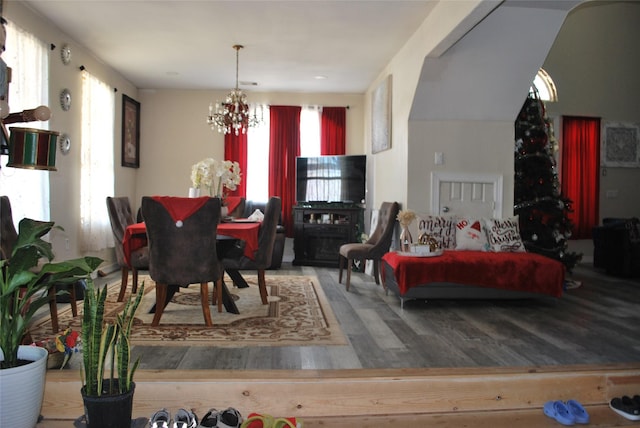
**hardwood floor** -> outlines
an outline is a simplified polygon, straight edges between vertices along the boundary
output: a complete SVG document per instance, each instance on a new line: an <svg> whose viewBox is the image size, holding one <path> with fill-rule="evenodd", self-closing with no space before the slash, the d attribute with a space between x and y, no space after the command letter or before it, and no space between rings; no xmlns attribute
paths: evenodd
<svg viewBox="0 0 640 428"><path fill-rule="evenodd" d="M561 299L546 298L531 300L455 300L407 301L401 310L399 298L386 292L369 276L354 272L350 292L337 282L338 269L294 266L286 260L280 270L267 271L267 275L305 274L317 276L336 316L349 342L347 346L259 347L219 348L215 347L156 347L134 346L132 356L143 355L141 369L333 369L424 368L522 366L628 363L640 361L640 343L637 338L640 322L640 280L626 280L604 275L585 264L576 267L571 278L582 282L581 287L566 291Z"/></svg>

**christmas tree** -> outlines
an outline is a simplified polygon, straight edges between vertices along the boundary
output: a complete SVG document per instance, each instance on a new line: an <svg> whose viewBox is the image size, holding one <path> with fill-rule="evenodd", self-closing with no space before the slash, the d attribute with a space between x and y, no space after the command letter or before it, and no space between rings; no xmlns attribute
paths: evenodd
<svg viewBox="0 0 640 428"><path fill-rule="evenodd" d="M540 100L536 90L531 90L515 122L515 172L514 195L514 214L518 215L521 235L527 251L538 253L562 262L569 272L581 258L581 254L567 252L568 244L572 229L572 223L567 216L571 209L571 201L562 196L557 172L555 154L558 149L551 124L546 116L544 103Z"/></svg>

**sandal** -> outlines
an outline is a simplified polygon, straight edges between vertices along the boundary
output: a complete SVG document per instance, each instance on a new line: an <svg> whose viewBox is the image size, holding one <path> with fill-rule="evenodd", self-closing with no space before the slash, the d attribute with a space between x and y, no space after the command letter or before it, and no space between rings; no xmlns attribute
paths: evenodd
<svg viewBox="0 0 640 428"><path fill-rule="evenodd" d="M279 418L274 421L273 428L302 428L303 426L302 421L297 421L295 417L291 417L289 418Z"/></svg>
<svg viewBox="0 0 640 428"><path fill-rule="evenodd" d="M563 401L549 401L544 404L543 410L545 415L549 417L553 418L558 422L564 425L574 425L575 421L575 418Z"/></svg>
<svg viewBox="0 0 640 428"><path fill-rule="evenodd" d="M584 408L578 401L574 400L570 400L565 403L567 407L574 418L576 423L583 424L588 424L590 419L589 415Z"/></svg>
<svg viewBox="0 0 640 428"><path fill-rule="evenodd" d="M274 419L271 415L263 415L255 413L251 413L244 421L241 426L241 428L273 428Z"/></svg>

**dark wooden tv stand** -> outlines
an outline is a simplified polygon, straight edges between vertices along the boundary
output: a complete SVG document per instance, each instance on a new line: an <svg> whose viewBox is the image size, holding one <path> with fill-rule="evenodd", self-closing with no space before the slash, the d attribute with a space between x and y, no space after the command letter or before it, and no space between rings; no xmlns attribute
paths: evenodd
<svg viewBox="0 0 640 428"><path fill-rule="evenodd" d="M342 244L359 241L363 215L363 208L352 204L328 203L294 206L294 265L303 265L333 267L339 267L339 249Z"/></svg>

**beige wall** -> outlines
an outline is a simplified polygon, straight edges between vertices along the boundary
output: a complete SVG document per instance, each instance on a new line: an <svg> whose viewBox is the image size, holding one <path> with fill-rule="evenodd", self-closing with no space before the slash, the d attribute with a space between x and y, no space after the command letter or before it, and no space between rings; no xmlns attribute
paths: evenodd
<svg viewBox="0 0 640 428"><path fill-rule="evenodd" d="M460 173L490 173L502 175L504 196L502 202L502 216L513 215L513 184L514 120L525 99L533 77L544 59L568 10L522 7L502 7L492 12L441 55L432 55L430 40L434 23L428 21L393 60L387 70L394 77L393 98L393 146L391 150L374 155L372 160L376 166L375 195L378 202L391 198L421 214L431 214L431 175L433 171ZM443 152L444 165L434 165L434 152ZM439 9L440 15L431 14L430 18L434 21L448 16L448 9ZM411 225L417 234L417 222Z"/></svg>
<svg viewBox="0 0 640 428"><path fill-rule="evenodd" d="M603 124L609 121L640 124L640 110L638 106L640 57L637 42L640 38L640 2L591 2L586 3L570 13L544 63L544 68L550 73L557 85L559 102L547 104L548 115L558 118L565 115L600 117ZM640 216L640 168L608 168L600 170L600 218ZM617 198L606 198L607 191L618 191ZM561 144L561 128L555 129Z"/></svg>
<svg viewBox="0 0 640 428"><path fill-rule="evenodd" d="M224 136L211 128L205 123L209 104L225 97L226 91L141 90L139 98L141 105L141 162L136 183L136 196L134 205L138 206L142 196L160 194L186 196L190 185L191 165L206 157L222 159L224 155ZM347 123L346 148L347 154L361 154L364 148L363 123L364 119L363 94L260 93L251 91L247 93L249 102L271 105L306 105L349 106L347 113Z"/></svg>
<svg viewBox="0 0 640 428"><path fill-rule="evenodd" d="M5 3L3 12L5 19L31 32L48 44L53 44L57 47L50 52L49 105L52 111L49 127L52 130L68 134L71 139L71 149L69 154L65 156L58 151L56 165L58 171L49 173L50 181L50 211L51 219L64 228L64 232L55 230L50 233L56 259L66 259L83 255L79 247L80 201L80 142L81 122L80 118L81 82L80 65L84 65L88 71L118 90L116 94L116 108L114 130L116 138L114 153L115 158L116 194L135 198L135 170L120 167L120 152L121 130L120 122L123 93L137 99L137 89L120 75L104 64L61 30L31 11L23 2L11 1ZM68 111L63 111L59 104L59 94L64 88L68 88L72 95L72 108ZM64 65L60 59L60 48L66 43L72 48L72 59L70 65ZM113 250L97 254L106 260L114 260ZM69 250L64 244L69 239ZM12 72L19 73L19 69Z"/></svg>

